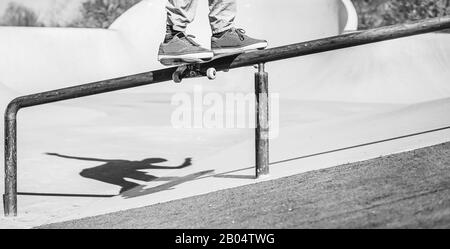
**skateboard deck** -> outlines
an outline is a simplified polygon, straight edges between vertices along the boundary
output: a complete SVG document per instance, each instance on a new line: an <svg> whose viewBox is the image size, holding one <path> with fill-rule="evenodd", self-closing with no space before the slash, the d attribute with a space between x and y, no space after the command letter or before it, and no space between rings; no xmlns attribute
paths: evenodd
<svg viewBox="0 0 450 249"><path fill-rule="evenodd" d="M208 66L204 64L212 65L214 61L222 60L225 62L231 63L236 57L245 52L237 52L233 53L220 54L215 56L210 59L205 60L192 58L186 59L161 59L160 61L163 65L170 66L177 66L177 68L173 74L172 78L175 83L180 83L183 78L190 77L198 77L205 76L211 80L215 79L217 71L214 66Z"/></svg>

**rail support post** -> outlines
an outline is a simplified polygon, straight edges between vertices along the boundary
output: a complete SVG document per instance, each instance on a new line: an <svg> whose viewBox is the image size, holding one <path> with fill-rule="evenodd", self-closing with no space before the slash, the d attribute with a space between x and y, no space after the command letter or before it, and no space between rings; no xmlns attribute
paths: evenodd
<svg viewBox="0 0 450 249"><path fill-rule="evenodd" d="M5 181L5 194L3 195L4 209L4 213L6 217L17 216L17 137L16 133L17 129L17 125L16 120L18 108L16 104L13 101L8 107L5 114Z"/></svg>
<svg viewBox="0 0 450 249"><path fill-rule="evenodd" d="M269 105L268 82L268 74L265 70L265 64L260 62L257 66L258 71L255 74L255 84L256 106L256 125L255 134L256 156L256 179L261 177L269 174Z"/></svg>

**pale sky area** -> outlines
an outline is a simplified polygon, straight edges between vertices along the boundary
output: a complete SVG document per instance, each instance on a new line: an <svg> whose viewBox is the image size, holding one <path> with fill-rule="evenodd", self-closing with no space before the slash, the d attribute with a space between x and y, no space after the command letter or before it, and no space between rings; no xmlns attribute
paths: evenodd
<svg viewBox="0 0 450 249"><path fill-rule="evenodd" d="M78 16L79 12L79 8L80 4L87 0L0 0L0 16L3 16L4 12L6 8L10 2L14 2L22 4L34 10L39 17L39 21L48 24L52 22L64 23L72 20Z"/></svg>

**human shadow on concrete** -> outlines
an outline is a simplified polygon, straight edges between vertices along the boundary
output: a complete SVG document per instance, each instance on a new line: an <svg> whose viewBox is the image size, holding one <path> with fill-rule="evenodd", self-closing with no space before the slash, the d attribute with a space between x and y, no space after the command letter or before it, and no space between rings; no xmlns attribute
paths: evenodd
<svg viewBox="0 0 450 249"><path fill-rule="evenodd" d="M191 181L193 181L199 179L204 176L214 174L215 170L207 170L180 177L179 177L164 184L154 187L149 188L145 188L145 186L141 185L137 187L131 189L127 191L122 193L121 195L126 199L142 196L143 196L155 193L169 190L173 190L175 186Z"/></svg>
<svg viewBox="0 0 450 249"><path fill-rule="evenodd" d="M80 172L80 176L87 178L119 186L121 187L120 194L141 186L141 185L124 179L127 178L139 181L146 182L159 181L176 182L180 182L180 177L159 177L142 172L142 170L156 169L171 170L183 169L192 165L192 158L186 158L182 164L178 166L159 166L155 164L167 162L167 159L159 158L150 158L139 161L135 161L116 159L103 159L83 157L68 156L55 153L45 153L48 155L62 158L103 163L104 164L91 168L85 169Z"/></svg>

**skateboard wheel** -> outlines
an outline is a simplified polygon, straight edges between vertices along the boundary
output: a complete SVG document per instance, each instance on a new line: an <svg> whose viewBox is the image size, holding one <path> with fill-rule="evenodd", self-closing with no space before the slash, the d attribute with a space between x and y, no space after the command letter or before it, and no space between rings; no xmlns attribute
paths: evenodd
<svg viewBox="0 0 450 249"><path fill-rule="evenodd" d="M181 83L182 79L180 78L180 74L174 73L172 76L172 80L176 83Z"/></svg>
<svg viewBox="0 0 450 249"><path fill-rule="evenodd" d="M209 68L208 70L207 68L206 75L209 78L207 79L214 80L216 78L216 74L217 72L215 68Z"/></svg>

